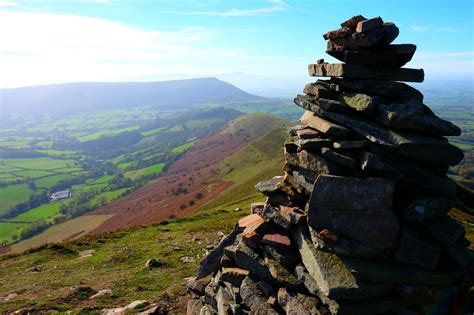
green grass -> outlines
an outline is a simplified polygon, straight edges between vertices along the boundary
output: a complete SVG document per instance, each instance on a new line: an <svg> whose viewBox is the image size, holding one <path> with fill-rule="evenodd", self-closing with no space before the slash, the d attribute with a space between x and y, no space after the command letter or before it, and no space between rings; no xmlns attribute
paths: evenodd
<svg viewBox="0 0 474 315"><path fill-rule="evenodd" d="M122 195L128 188L125 188L117 190L104 192L95 196L90 202L93 205L98 205L102 200L104 203L108 203L116 199Z"/></svg>
<svg viewBox="0 0 474 315"><path fill-rule="evenodd" d="M206 128L213 125L224 122L223 121L223 119L198 119L194 120L188 120L185 124L187 128L192 130L193 129Z"/></svg>
<svg viewBox="0 0 474 315"><path fill-rule="evenodd" d="M6 222L0 222L0 242L1 244L4 240L10 243L12 240L12 235L17 235L17 237L20 233L22 228L26 226L26 224L22 224Z"/></svg>
<svg viewBox="0 0 474 315"><path fill-rule="evenodd" d="M51 170L69 167L77 166L77 162L73 160L69 160L55 159L47 157L49 158L27 158L7 159L3 159L2 163L9 167L16 168L28 169L37 170Z"/></svg>
<svg viewBox="0 0 474 315"><path fill-rule="evenodd" d="M10 221L17 221L32 222L40 220L45 219L51 218L55 216L59 213L61 202L55 202L57 203L45 204L21 214L16 217L9 220Z"/></svg>
<svg viewBox="0 0 474 315"><path fill-rule="evenodd" d="M50 176L55 173L50 171L40 170L25 170L23 171L19 171L15 172L16 175L20 177L28 178L32 178L33 179L43 177Z"/></svg>
<svg viewBox="0 0 474 315"><path fill-rule="evenodd" d="M145 131L141 133L144 137L146 137L158 134L167 127L161 127L159 128L158 128L150 130Z"/></svg>
<svg viewBox="0 0 474 315"><path fill-rule="evenodd" d="M175 147L170 151L175 154L181 153L187 150L193 146L197 141L198 140L194 140L194 141L189 142L179 146Z"/></svg>
<svg viewBox="0 0 474 315"><path fill-rule="evenodd" d="M11 185L6 187L0 188L0 215L6 210L10 207L22 202L27 201L29 197L33 194L33 191L25 185Z"/></svg>
<svg viewBox="0 0 474 315"><path fill-rule="evenodd" d="M136 170L131 171L124 173L124 176L133 180L137 179L142 176L147 175L153 174L157 174L161 173L161 172L164 167L166 163L159 163L148 167Z"/></svg>
<svg viewBox="0 0 474 315"><path fill-rule="evenodd" d="M119 134L123 132L136 130L140 127L137 125L131 127L116 129L108 130L101 130L97 132L83 136L77 138L80 142L84 142L99 139L99 138L107 136L111 136Z"/></svg>
<svg viewBox="0 0 474 315"><path fill-rule="evenodd" d="M450 143L456 146L462 150L468 151L470 150L474 150L474 145L467 143L459 141L453 140L449 140Z"/></svg>
<svg viewBox="0 0 474 315"><path fill-rule="evenodd" d="M132 162L127 162L118 164L117 167L122 170L124 170L129 167L135 166L138 162L136 161L130 161Z"/></svg>
<svg viewBox="0 0 474 315"><path fill-rule="evenodd" d="M37 187L40 188L50 188L57 184L60 181L64 179L69 179L74 177L73 175L67 174L58 174L60 175L56 175L39 179L34 181Z"/></svg>
<svg viewBox="0 0 474 315"><path fill-rule="evenodd" d="M39 152L47 154L52 157L59 156L67 156L76 155L77 153L76 151L68 150L59 150L50 149L46 150L36 150Z"/></svg>

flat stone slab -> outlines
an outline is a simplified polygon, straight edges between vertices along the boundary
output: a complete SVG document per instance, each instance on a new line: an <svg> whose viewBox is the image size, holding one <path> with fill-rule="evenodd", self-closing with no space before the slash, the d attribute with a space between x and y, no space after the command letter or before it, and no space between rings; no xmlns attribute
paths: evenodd
<svg viewBox="0 0 474 315"><path fill-rule="evenodd" d="M343 136L341 137L347 136L350 132L350 130L344 127L328 121L311 113L305 112L300 119L301 122L325 134L335 136Z"/></svg>
<svg viewBox="0 0 474 315"><path fill-rule="evenodd" d="M313 172L317 175L320 174L340 174L341 172L340 168L336 164L331 161L329 161L316 154L313 154L305 150L301 150L300 152L296 153L290 153L284 152L285 160L291 165L305 169Z"/></svg>
<svg viewBox="0 0 474 315"><path fill-rule="evenodd" d="M299 95L294 100L295 104L301 107L306 108L312 105L312 112L322 117L351 129L368 140L408 158L434 165L439 164L443 164L456 165L463 159L464 155L460 149L450 144L445 138L425 135L399 130L391 130L365 117L345 114L327 111L312 103L308 105L308 97Z"/></svg>
<svg viewBox="0 0 474 315"><path fill-rule="evenodd" d="M307 128L305 129L299 130L296 132L296 136L300 139L312 139L320 137L320 133L313 129Z"/></svg>
<svg viewBox="0 0 474 315"><path fill-rule="evenodd" d="M416 45L408 44L404 44L400 45L390 45L382 50L378 51L358 51L344 50L340 51L328 50L325 52L333 57L347 64L359 64L367 66L375 67L398 68L402 67L411 60L416 50Z"/></svg>
<svg viewBox="0 0 474 315"><path fill-rule="evenodd" d="M396 252L395 257L398 261L409 264L415 265L433 270L438 266L438 264L441 252L441 246L432 239L410 228L404 227L401 232L399 246Z"/></svg>
<svg viewBox="0 0 474 315"><path fill-rule="evenodd" d="M283 180L283 176L276 176L272 178L267 180L265 180L260 182L255 185L255 188L265 195L269 196L270 195L275 192L278 188L278 184Z"/></svg>
<svg viewBox="0 0 474 315"><path fill-rule="evenodd" d="M273 309L267 302L267 298L259 289L257 285L250 277L245 277L240 287L240 294L244 303L251 309L253 313L257 314L268 315L273 314L277 315L279 313Z"/></svg>
<svg viewBox="0 0 474 315"><path fill-rule="evenodd" d="M362 21L358 22L356 28L356 32L361 33L362 33L378 28L382 27L384 24L384 23L381 17L377 17L375 18L369 19Z"/></svg>
<svg viewBox="0 0 474 315"><path fill-rule="evenodd" d="M298 146L306 150L311 150L320 151L321 148L325 147L332 146L332 141L328 139L319 138L316 138L312 139L306 139L298 140L296 143Z"/></svg>
<svg viewBox="0 0 474 315"><path fill-rule="evenodd" d="M318 80L318 82L314 83L310 83L306 85L304 89L304 93L311 95L315 97L322 98L334 99L337 95L337 92L333 89L331 89L331 87L324 84Z"/></svg>
<svg viewBox="0 0 474 315"><path fill-rule="evenodd" d="M377 80L373 79L347 79L345 78L341 80L336 80L338 85L342 86L346 90L380 96L388 99L401 100L416 100L422 102L423 100L423 94L416 89L402 82Z"/></svg>
<svg viewBox="0 0 474 315"><path fill-rule="evenodd" d="M390 250L397 247L399 232L399 222L392 209L393 196L395 185L394 181L378 178L361 178L321 175L316 180L309 202L308 217L308 224L318 232L327 229L341 237L356 241L373 248L380 250Z"/></svg>
<svg viewBox="0 0 474 315"><path fill-rule="evenodd" d="M349 157L334 151L327 147L323 147L320 151L322 156L338 164L342 165L346 167L353 168L356 166L356 162L351 158Z"/></svg>
<svg viewBox="0 0 474 315"><path fill-rule="evenodd" d="M444 216L451 209L454 204L454 198L450 198L445 196L435 195L418 195L413 198L408 205L401 210L401 215L404 220L415 222L420 222Z"/></svg>
<svg viewBox="0 0 474 315"><path fill-rule="evenodd" d="M347 141L341 140L343 141L337 141L333 143L333 147L336 149L358 149L362 148L366 146L367 142L363 140L361 141Z"/></svg>
<svg viewBox="0 0 474 315"><path fill-rule="evenodd" d="M414 265L402 263L394 260L373 260L350 257L340 257L344 264L357 279L377 283L387 283L398 284L419 285L444 286L456 284L460 281L462 274L460 270L453 269L449 270L434 271Z"/></svg>
<svg viewBox="0 0 474 315"><path fill-rule="evenodd" d="M308 272L315 281L321 295L331 299L357 300L380 296L386 294L392 289L392 285L365 282L357 280L348 268L344 264L338 256L334 254L316 250L311 240L305 235L301 226L297 226L291 230L295 241L298 247L302 261Z"/></svg>
<svg viewBox="0 0 474 315"><path fill-rule="evenodd" d="M424 82L424 73L423 69L401 68L379 69L357 64L310 64L308 67L309 75L319 77L333 77L356 78L369 78L381 80L390 80L412 82Z"/></svg>
<svg viewBox="0 0 474 315"><path fill-rule="evenodd" d="M454 196L456 193L456 188L454 183L450 179L436 175L424 169L404 163L396 163L387 159L380 155L368 152L365 152L362 156L360 161L361 165L361 169L369 173L375 174L385 177L395 179L403 183L409 183L417 186L426 192L437 193L450 196Z"/></svg>
<svg viewBox="0 0 474 315"><path fill-rule="evenodd" d="M236 242L237 235L242 232L237 224L229 235L224 237L216 247L206 256L204 258L200 263L199 270L198 268L197 278L203 278L215 272L219 269L220 262L224 254L224 249L229 246Z"/></svg>

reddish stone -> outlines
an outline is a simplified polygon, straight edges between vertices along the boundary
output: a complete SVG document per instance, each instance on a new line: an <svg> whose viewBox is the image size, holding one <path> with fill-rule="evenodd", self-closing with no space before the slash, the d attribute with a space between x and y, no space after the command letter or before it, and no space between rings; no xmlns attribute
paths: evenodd
<svg viewBox="0 0 474 315"><path fill-rule="evenodd" d="M383 20L379 17L375 17L377 18L374 18L363 21L358 22L356 29L356 32L361 33L366 32L372 30L376 28L382 27L384 24Z"/></svg>
<svg viewBox="0 0 474 315"><path fill-rule="evenodd" d="M240 219L238 225L239 223L239 228L246 228L252 225L260 225L264 223L265 222L264 219L257 214L252 214L250 215L249 215Z"/></svg>
<svg viewBox="0 0 474 315"><path fill-rule="evenodd" d="M301 221L306 215L304 211L296 207L288 207L281 205L280 206L280 212L284 218L293 224L299 224Z"/></svg>
<svg viewBox="0 0 474 315"><path fill-rule="evenodd" d="M355 30L355 27L356 29L358 23L367 19L361 15L356 15L358 16L354 16L347 20L341 23L341 27L347 27Z"/></svg>
<svg viewBox="0 0 474 315"><path fill-rule="evenodd" d="M338 244L339 240L338 236L334 234L334 233L327 229L325 229L321 231L317 235L319 239L330 245L334 245Z"/></svg>
<svg viewBox="0 0 474 315"><path fill-rule="evenodd" d="M347 27L344 27L342 28L328 32L327 33L323 35L323 37L325 40L338 38L343 36L351 34L353 31L352 29Z"/></svg>
<svg viewBox="0 0 474 315"><path fill-rule="evenodd" d="M290 246L291 242L290 238L286 235L276 232L272 232L265 234L262 239L262 242L271 244L279 246Z"/></svg>

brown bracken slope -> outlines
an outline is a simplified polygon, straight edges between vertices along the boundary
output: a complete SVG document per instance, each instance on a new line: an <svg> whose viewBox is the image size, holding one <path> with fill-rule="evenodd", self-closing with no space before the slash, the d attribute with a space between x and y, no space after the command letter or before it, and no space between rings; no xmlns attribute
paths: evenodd
<svg viewBox="0 0 474 315"><path fill-rule="evenodd" d="M194 210L207 201L211 200L233 184L230 182L221 180L220 175L222 166L220 162L244 147L251 141L274 129L279 128L284 124L282 120L265 114L254 114L241 117L231 122L216 134L201 139L160 177L152 182L129 195L106 206L89 213L86 215L109 214L115 215L89 234L96 234L128 227L159 222L174 216L178 217L191 214Z"/></svg>

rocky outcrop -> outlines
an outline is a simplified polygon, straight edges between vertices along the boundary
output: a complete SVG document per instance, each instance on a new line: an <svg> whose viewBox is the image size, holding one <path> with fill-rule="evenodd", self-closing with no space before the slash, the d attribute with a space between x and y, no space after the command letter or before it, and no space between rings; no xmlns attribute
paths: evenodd
<svg viewBox="0 0 474 315"><path fill-rule="evenodd" d="M473 283L474 275L473 252L468 249L463 227L447 215L455 201L456 187L445 174L449 166L457 164L463 157L462 151L451 145L444 136L460 135L459 127L436 116L423 102L423 95L413 87L397 81L422 82L424 77L423 69L400 68L413 57L417 46L411 44L391 45L399 31L395 24L385 22L379 17L371 19L356 16L340 24L342 28L323 34L328 43L328 54L345 63L329 64L321 60L309 66L309 75L330 78L310 83L304 88L305 95L295 97L295 104L305 109L299 125L289 129L290 139L284 146L284 174L257 184L256 188L267 197L266 203L251 204L251 213L240 220L233 232L202 261L197 278L187 284L191 297L187 314L386 314L427 314L436 308L436 314L448 314Z"/></svg>

